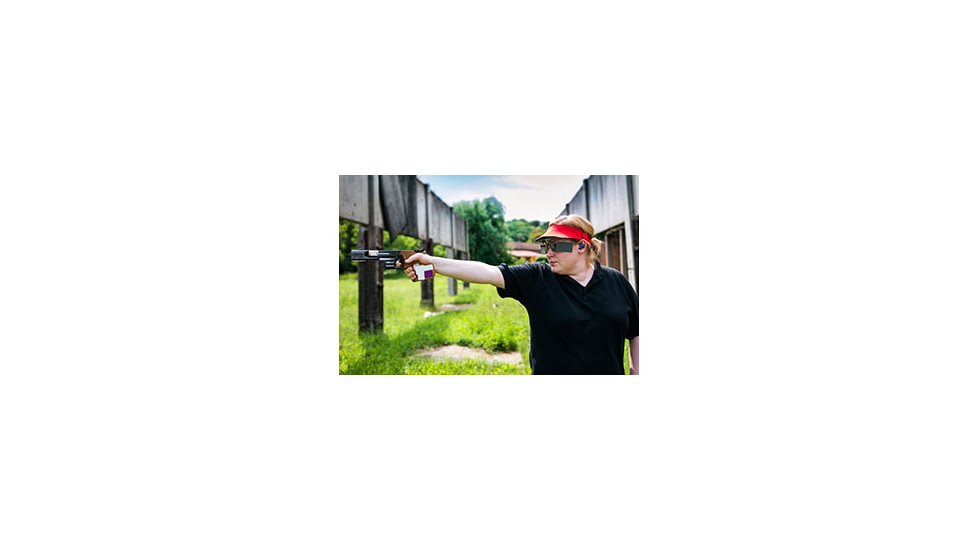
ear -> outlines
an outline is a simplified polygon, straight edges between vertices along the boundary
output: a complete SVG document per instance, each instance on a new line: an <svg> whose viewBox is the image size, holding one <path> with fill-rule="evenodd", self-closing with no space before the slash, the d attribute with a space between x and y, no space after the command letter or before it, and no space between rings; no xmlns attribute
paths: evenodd
<svg viewBox="0 0 978 550"><path fill-rule="evenodd" d="M581 241L580 241L578 245L578 249L581 250L585 249L586 245L586 244L583 240Z"/></svg>

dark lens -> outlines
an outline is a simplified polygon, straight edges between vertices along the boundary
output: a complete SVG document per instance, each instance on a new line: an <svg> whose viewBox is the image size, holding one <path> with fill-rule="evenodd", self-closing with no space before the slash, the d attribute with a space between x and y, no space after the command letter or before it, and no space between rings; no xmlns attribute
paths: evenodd
<svg viewBox="0 0 978 550"><path fill-rule="evenodd" d="M567 242L555 242L552 249L556 252L571 252L573 249L573 243Z"/></svg>
<svg viewBox="0 0 978 550"><path fill-rule="evenodd" d="M540 253L543 254L547 254L548 249L548 245L544 244L540 245Z"/></svg>

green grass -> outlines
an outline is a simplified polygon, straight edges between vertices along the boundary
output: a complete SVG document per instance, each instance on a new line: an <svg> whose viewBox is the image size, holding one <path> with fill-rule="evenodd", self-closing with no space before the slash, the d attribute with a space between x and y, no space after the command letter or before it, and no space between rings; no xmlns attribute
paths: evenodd
<svg viewBox="0 0 978 550"><path fill-rule="evenodd" d="M420 283L414 283L400 271L390 270L385 273L384 288L384 330L382 334L358 334L358 286L357 273L340 275L339 286L339 334L340 360L339 369L341 374L531 374L528 357L529 345L529 324L525 308L515 300L499 298L493 285L473 284L467 289L458 281L458 296L448 296L448 278L435 275L434 307L446 304L471 304L469 309L445 312L425 318L424 313L435 309L420 307ZM484 349L490 353L520 351L524 364L518 365L473 360L451 361L437 361L430 358L411 358L419 351L450 344ZM628 344L627 339L625 343L624 365L626 374L629 367Z"/></svg>
<svg viewBox="0 0 978 550"><path fill-rule="evenodd" d="M423 313L434 310L420 306L420 283L413 283L402 272L390 270L384 276L384 332L380 334L358 334L358 283L356 274L341 275L339 280L340 374L530 374L528 359L529 341L528 319L524 307L514 300L498 298L494 286L473 284L467 290L458 282L458 296L448 296L447 277L435 276L434 306L452 303L471 304L470 309L445 312L425 318ZM484 349L490 352L506 352L519 351L523 357L522 366L473 360L455 361L437 361L430 358L411 358L417 351L450 344Z"/></svg>

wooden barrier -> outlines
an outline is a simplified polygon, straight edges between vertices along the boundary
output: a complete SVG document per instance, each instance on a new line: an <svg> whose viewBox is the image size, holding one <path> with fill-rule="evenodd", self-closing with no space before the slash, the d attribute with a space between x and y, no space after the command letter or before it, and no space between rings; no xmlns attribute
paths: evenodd
<svg viewBox="0 0 978 550"><path fill-rule="evenodd" d="M418 238L428 253L432 253L435 244L448 248L448 257L468 258L468 234L466 221L414 175L340 175L339 180L339 217L362 225L358 247L365 249L382 249L383 230L387 229L392 240L401 234ZM381 332L383 328L383 270L377 261L359 263L359 326L361 332ZM421 306L431 307L434 303L434 281L428 280L420 282ZM449 278L449 295L457 293L456 280Z"/></svg>
<svg viewBox="0 0 978 550"><path fill-rule="evenodd" d="M638 233L639 215L637 210L638 200L638 175L592 175L583 181L582 185L565 206L560 215L576 214L586 217L594 226L596 236L605 242L605 248L599 260L605 265L617 269L625 275L638 293L639 251Z"/></svg>

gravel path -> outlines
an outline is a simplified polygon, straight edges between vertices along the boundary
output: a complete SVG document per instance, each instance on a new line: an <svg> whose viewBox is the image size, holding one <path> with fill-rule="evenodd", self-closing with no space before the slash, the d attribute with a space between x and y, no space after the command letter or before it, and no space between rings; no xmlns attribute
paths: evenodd
<svg viewBox="0 0 978 550"><path fill-rule="evenodd" d="M418 353L414 357L428 357L438 360L451 360L472 359L495 362L500 362L520 365L523 361L522 354L517 351L515 352L491 354L482 349L470 348L457 345L448 345Z"/></svg>

